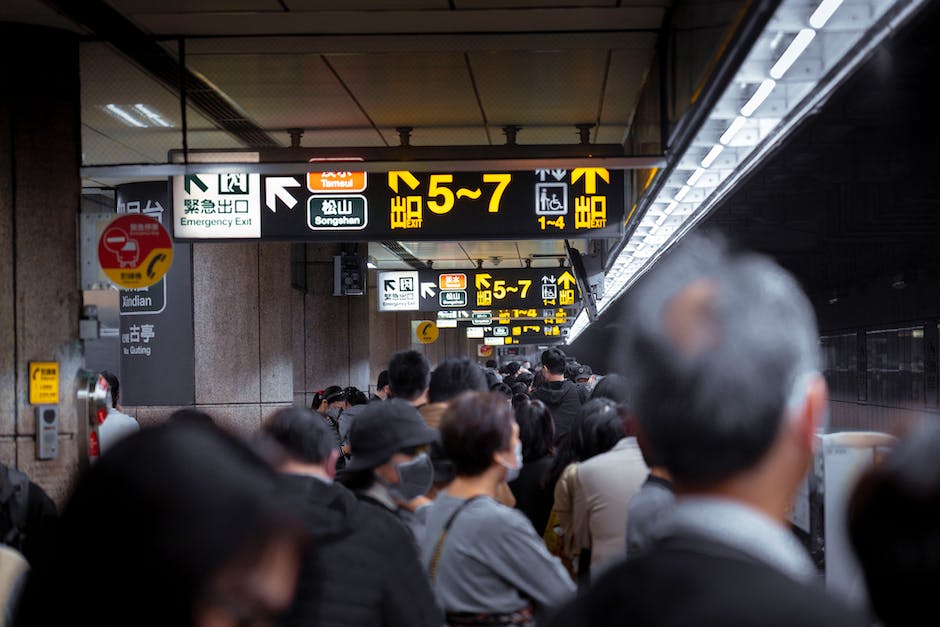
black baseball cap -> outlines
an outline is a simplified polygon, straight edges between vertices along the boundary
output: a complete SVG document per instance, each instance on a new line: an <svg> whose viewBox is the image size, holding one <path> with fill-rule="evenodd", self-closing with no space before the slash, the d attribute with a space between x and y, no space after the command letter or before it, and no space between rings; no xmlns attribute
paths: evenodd
<svg viewBox="0 0 940 627"><path fill-rule="evenodd" d="M351 457L345 468L346 471L370 470L388 461L395 453L405 449L429 444L438 439L438 431L427 426L420 414L414 406L400 399L391 399L383 403L374 403L364 406L351 425L349 436L349 442L351 449Z"/></svg>
<svg viewBox="0 0 940 627"><path fill-rule="evenodd" d="M575 381L588 380L593 374L592 369L587 365L580 365L575 369L574 374Z"/></svg>

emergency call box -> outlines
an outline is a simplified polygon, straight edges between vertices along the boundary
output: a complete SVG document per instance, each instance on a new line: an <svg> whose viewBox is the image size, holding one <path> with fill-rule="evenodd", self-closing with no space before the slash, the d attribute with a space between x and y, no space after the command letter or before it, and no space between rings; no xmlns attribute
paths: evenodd
<svg viewBox="0 0 940 627"><path fill-rule="evenodd" d="M48 460L55 459L58 454L58 443L59 411L57 405L42 405L36 407L36 451L37 459L44 460Z"/></svg>

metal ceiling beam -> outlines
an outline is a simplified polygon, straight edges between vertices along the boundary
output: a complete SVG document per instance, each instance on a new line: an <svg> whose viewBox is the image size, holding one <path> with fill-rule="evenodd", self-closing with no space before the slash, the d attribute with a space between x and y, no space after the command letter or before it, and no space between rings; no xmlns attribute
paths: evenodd
<svg viewBox="0 0 940 627"><path fill-rule="evenodd" d="M265 11L134 13L133 19L156 34L178 36L285 35L347 34L351 35L400 33L412 36L426 34L509 33L624 32L658 31L665 12L663 7L640 7L618 8L592 7L583 8L432 10L302 11Z"/></svg>

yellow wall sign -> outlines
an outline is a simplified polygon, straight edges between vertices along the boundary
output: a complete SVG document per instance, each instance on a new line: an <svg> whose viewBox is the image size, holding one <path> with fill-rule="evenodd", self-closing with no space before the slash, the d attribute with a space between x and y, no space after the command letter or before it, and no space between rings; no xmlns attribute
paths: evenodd
<svg viewBox="0 0 940 627"><path fill-rule="evenodd" d="M59 404L59 366L57 362L29 362L29 402L34 405Z"/></svg>
<svg viewBox="0 0 940 627"><path fill-rule="evenodd" d="M421 344L429 344L435 342L439 335L439 330L435 322L431 321L416 321L413 328L414 330L414 336Z"/></svg>

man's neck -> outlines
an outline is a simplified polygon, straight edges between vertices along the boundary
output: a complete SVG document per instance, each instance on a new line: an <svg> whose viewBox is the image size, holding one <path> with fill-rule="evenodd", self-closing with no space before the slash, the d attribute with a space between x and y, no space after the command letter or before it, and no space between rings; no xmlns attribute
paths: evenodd
<svg viewBox="0 0 940 627"><path fill-rule="evenodd" d="M561 381L565 380L564 374L552 374L550 373L545 376L545 380L550 382Z"/></svg>
<svg viewBox="0 0 940 627"><path fill-rule="evenodd" d="M288 460L280 465L278 469L281 473L315 477L331 483L332 479L326 471L325 467L321 465L304 463L292 460Z"/></svg>

